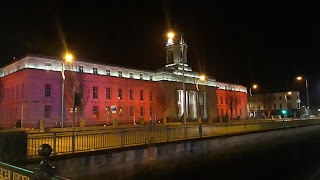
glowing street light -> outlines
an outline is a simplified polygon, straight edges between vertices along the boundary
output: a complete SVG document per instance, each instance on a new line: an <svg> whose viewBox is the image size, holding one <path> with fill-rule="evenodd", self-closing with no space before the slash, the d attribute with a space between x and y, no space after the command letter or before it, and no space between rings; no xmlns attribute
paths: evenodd
<svg viewBox="0 0 320 180"><path fill-rule="evenodd" d="M169 32L167 35L168 39L167 44L167 46L170 45L174 44L173 39L175 35L173 32Z"/></svg>
<svg viewBox="0 0 320 180"><path fill-rule="evenodd" d="M64 92L65 88L64 87L65 75L64 70L65 72L65 62L71 62L73 59L73 55L71 53L67 52L68 53L65 53L63 58L62 61L62 67L61 71L62 77L62 96L61 100L62 98L61 105L61 128L65 127L64 126Z"/></svg>
<svg viewBox="0 0 320 180"><path fill-rule="evenodd" d="M203 75L199 75L198 79L196 79L196 83L197 95L197 105L196 103L197 107L197 117L198 123L200 123L201 125L202 121L202 120L200 116L200 112L199 97L199 88L198 84L200 80L202 82L206 81L206 76L202 74Z"/></svg>
<svg viewBox="0 0 320 180"><path fill-rule="evenodd" d="M305 80L306 93L307 97L307 108L309 108L309 101L308 88L308 83L307 78L304 78ZM304 79L303 78L302 76L298 76L296 79L300 81Z"/></svg>
<svg viewBox="0 0 320 180"><path fill-rule="evenodd" d="M257 84L253 84L252 87L250 87L249 91L251 97L252 95L252 89L257 89L258 87L258 85Z"/></svg>

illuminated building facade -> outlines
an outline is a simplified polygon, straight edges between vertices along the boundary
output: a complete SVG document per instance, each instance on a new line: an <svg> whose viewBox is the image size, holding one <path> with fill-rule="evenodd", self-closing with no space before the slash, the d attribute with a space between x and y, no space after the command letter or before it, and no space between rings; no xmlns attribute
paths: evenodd
<svg viewBox="0 0 320 180"><path fill-rule="evenodd" d="M147 123L151 120L161 121L165 116L168 121L180 121L184 113L188 121L196 121L209 122L218 120L218 116L223 116L226 112L230 116L239 116L243 118L247 118L247 88L243 86L219 82L212 78L208 78L204 81L199 80L200 75L192 70L186 60L187 45L182 53L180 44L171 44L166 45L167 57L166 66L155 71L144 70L105 64L78 59L69 63L65 63L64 104L62 109L62 60L58 58L35 55L28 55L9 64L1 69L1 92L0 127L11 127L20 119L23 127L38 127L39 120L43 120L46 127L61 127L61 115L64 114L64 127L71 127L74 118L77 127L81 119L88 125L96 125L111 124L114 118L120 123L138 123L142 120ZM219 104L221 98L228 96L228 92L233 92L240 102L230 115L230 107L225 104ZM82 96L80 105L76 107L77 111L73 112L73 91ZM185 89L181 88L184 81ZM181 57L186 58L182 63ZM116 107L115 111L111 110Z"/></svg>

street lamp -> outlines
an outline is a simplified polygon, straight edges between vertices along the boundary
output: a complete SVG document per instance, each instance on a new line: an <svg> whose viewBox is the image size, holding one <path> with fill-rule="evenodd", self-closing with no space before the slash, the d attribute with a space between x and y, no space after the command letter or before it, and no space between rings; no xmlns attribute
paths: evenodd
<svg viewBox="0 0 320 180"><path fill-rule="evenodd" d="M196 79L196 83L197 95L197 105L196 103L197 107L197 117L198 123L201 123L200 111L199 96L199 86L198 88L199 81L204 82L206 80L206 76L205 75L201 75L197 78L199 79Z"/></svg>
<svg viewBox="0 0 320 180"><path fill-rule="evenodd" d="M306 109L309 117L310 117L309 109L310 107L309 102L308 87L308 83L307 78L304 78L305 80L306 95L307 97L307 105ZM302 76L298 76L296 79L300 81L303 79L303 77Z"/></svg>
<svg viewBox="0 0 320 180"><path fill-rule="evenodd" d="M257 84L253 84L252 87L250 87L249 91L251 97L252 95L252 88L255 89L257 89L258 85Z"/></svg>
<svg viewBox="0 0 320 180"><path fill-rule="evenodd" d="M308 83L307 78L304 78L305 80L306 93L307 97L307 108L309 108L309 101L308 88ZM303 79L302 76L298 76L300 77L297 77L297 80L301 81Z"/></svg>
<svg viewBox="0 0 320 180"><path fill-rule="evenodd" d="M181 59L179 63L183 64L182 65L182 69L183 83L183 101L182 106L183 124L187 125L186 124L186 108L187 110L186 97L185 80L185 62L186 58L185 53L185 48L186 44L182 36L180 40L181 52ZM173 32L169 32L167 35L168 39L167 44L167 46L173 45L174 43L173 39L175 35Z"/></svg>
<svg viewBox="0 0 320 180"><path fill-rule="evenodd" d="M65 76L64 70L65 72L65 62L71 62L73 59L73 55L71 53L67 52L64 56L62 60L62 67L61 71L62 79L62 96L61 100L62 98L61 105L61 128L65 127L64 126L64 88L65 90L64 86Z"/></svg>

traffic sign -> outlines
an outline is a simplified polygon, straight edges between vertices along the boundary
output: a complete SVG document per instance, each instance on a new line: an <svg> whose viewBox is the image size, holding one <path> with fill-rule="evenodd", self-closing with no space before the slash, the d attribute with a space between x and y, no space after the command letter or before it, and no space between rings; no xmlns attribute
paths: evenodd
<svg viewBox="0 0 320 180"><path fill-rule="evenodd" d="M110 111L113 113L116 113L116 109L117 110L115 105L113 105L110 107Z"/></svg>

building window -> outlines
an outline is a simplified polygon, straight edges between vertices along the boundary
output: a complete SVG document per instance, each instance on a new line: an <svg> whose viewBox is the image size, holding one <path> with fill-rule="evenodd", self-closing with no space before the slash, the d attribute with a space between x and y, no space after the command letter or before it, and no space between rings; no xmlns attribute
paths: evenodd
<svg viewBox="0 0 320 180"><path fill-rule="evenodd" d="M153 99L153 94L151 90L150 92L150 101L154 100Z"/></svg>
<svg viewBox="0 0 320 180"><path fill-rule="evenodd" d="M130 100L133 100L133 91L134 90L130 89Z"/></svg>
<svg viewBox="0 0 320 180"><path fill-rule="evenodd" d="M279 108L282 109L282 104L280 104Z"/></svg>
<svg viewBox="0 0 320 180"><path fill-rule="evenodd" d="M111 70L110 69L106 69L106 75L109 76L110 76L111 72Z"/></svg>
<svg viewBox="0 0 320 180"><path fill-rule="evenodd" d="M283 99L281 98L283 97L279 96L279 100Z"/></svg>
<svg viewBox="0 0 320 180"><path fill-rule="evenodd" d="M140 100L143 100L143 90L140 90Z"/></svg>
<svg viewBox="0 0 320 180"><path fill-rule="evenodd" d="M132 107L130 107L130 116L133 116L134 114L134 108Z"/></svg>
<svg viewBox="0 0 320 180"><path fill-rule="evenodd" d="M118 89L118 99L123 99L122 94L122 89Z"/></svg>
<svg viewBox="0 0 320 180"><path fill-rule="evenodd" d="M273 97L273 100L276 100L276 97Z"/></svg>
<svg viewBox="0 0 320 180"><path fill-rule="evenodd" d="M287 103L287 107L288 109L292 109L292 104L291 103Z"/></svg>
<svg viewBox="0 0 320 180"><path fill-rule="evenodd" d="M140 73L140 79L143 80L143 75L144 74Z"/></svg>
<svg viewBox="0 0 320 180"><path fill-rule="evenodd" d="M94 67L93 68L93 74L98 74L98 68Z"/></svg>
<svg viewBox="0 0 320 180"><path fill-rule="evenodd" d="M223 97L220 97L220 103L223 104Z"/></svg>
<svg viewBox="0 0 320 180"><path fill-rule="evenodd" d="M276 107L276 104L274 104L274 109L278 109Z"/></svg>
<svg viewBox="0 0 320 180"><path fill-rule="evenodd" d="M297 95L297 99L299 99L299 95Z"/></svg>
<svg viewBox="0 0 320 180"><path fill-rule="evenodd" d="M242 109L239 109L240 112L240 116L242 116Z"/></svg>
<svg viewBox="0 0 320 180"><path fill-rule="evenodd" d="M133 78L134 77L133 73L130 73L130 78Z"/></svg>
<svg viewBox="0 0 320 180"><path fill-rule="evenodd" d="M153 80L153 76L151 75L149 77L151 82Z"/></svg>
<svg viewBox="0 0 320 180"><path fill-rule="evenodd" d="M297 103L297 109L300 109L300 105L301 104Z"/></svg>
<svg viewBox="0 0 320 180"><path fill-rule="evenodd" d="M143 117L144 115L144 108L142 107L140 107L140 116Z"/></svg>
<svg viewBox="0 0 320 180"><path fill-rule="evenodd" d="M97 86L93 86L93 98L98 98L98 87Z"/></svg>
<svg viewBox="0 0 320 180"><path fill-rule="evenodd" d="M79 64L78 71L80 72L84 72L84 66L80 65Z"/></svg>
<svg viewBox="0 0 320 180"><path fill-rule="evenodd" d="M153 107L150 107L150 117L153 117Z"/></svg>
<svg viewBox="0 0 320 180"><path fill-rule="evenodd" d="M50 118L51 116L51 106L47 105L45 105L44 112L44 118Z"/></svg>
<svg viewBox="0 0 320 180"><path fill-rule="evenodd" d="M93 106L93 107L92 111L95 118L98 118L99 116L99 107L97 106Z"/></svg>
<svg viewBox="0 0 320 180"><path fill-rule="evenodd" d="M45 84L45 97L51 97L51 84Z"/></svg>
<svg viewBox="0 0 320 180"><path fill-rule="evenodd" d="M45 63L46 70L51 70L51 63Z"/></svg>
<svg viewBox="0 0 320 180"><path fill-rule="evenodd" d="M226 96L225 100L225 104L228 104L228 98Z"/></svg>
<svg viewBox="0 0 320 180"><path fill-rule="evenodd" d="M225 109L221 108L221 116L224 116L224 110Z"/></svg>
<svg viewBox="0 0 320 180"><path fill-rule="evenodd" d="M111 88L106 88L106 99L111 99Z"/></svg>
<svg viewBox="0 0 320 180"><path fill-rule="evenodd" d="M292 99L291 96L287 96L287 100L291 100Z"/></svg>
<svg viewBox="0 0 320 180"><path fill-rule="evenodd" d="M118 77L122 77L122 71L119 70L118 73Z"/></svg>

